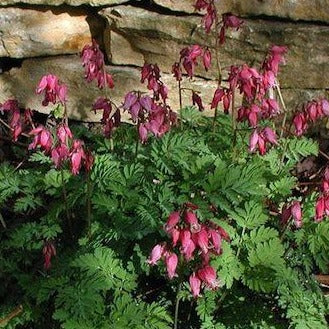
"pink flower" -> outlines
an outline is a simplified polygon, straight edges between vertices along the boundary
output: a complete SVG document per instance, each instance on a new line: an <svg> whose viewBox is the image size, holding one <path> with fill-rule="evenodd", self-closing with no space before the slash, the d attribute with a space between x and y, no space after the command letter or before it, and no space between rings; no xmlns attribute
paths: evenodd
<svg viewBox="0 0 329 329"><path fill-rule="evenodd" d="M218 104L223 98L225 94L225 92L223 88L217 88L214 94L213 99L211 105L212 110L213 108L217 108Z"/></svg>
<svg viewBox="0 0 329 329"><path fill-rule="evenodd" d="M203 53L203 64L206 71L208 71L211 65L211 53L209 49L210 48L206 48Z"/></svg>
<svg viewBox="0 0 329 329"><path fill-rule="evenodd" d="M222 45L225 41L225 36L227 28L236 28L237 31L240 28L243 23L243 21L241 20L236 16L229 13L227 13L222 15L222 19L223 25L221 28L219 36L220 45L221 43Z"/></svg>
<svg viewBox="0 0 329 329"><path fill-rule="evenodd" d="M191 234L189 230L185 229L181 231L180 236L181 245L182 245L181 251L187 261L189 260L193 257L193 253L196 247L195 244L191 238Z"/></svg>
<svg viewBox="0 0 329 329"><path fill-rule="evenodd" d="M101 120L103 124L108 120L112 111L112 105L110 100L106 98L100 97L98 97L92 108L94 111L96 115L96 110L103 110L102 120L101 118Z"/></svg>
<svg viewBox="0 0 329 329"><path fill-rule="evenodd" d="M302 135L305 132L307 128L307 122L304 113L299 112L299 113L296 114L293 120L293 123L295 127L295 134L298 136Z"/></svg>
<svg viewBox="0 0 329 329"><path fill-rule="evenodd" d="M227 234L226 230L219 226L218 225L217 229L221 237L228 242L230 242L230 237L228 233Z"/></svg>
<svg viewBox="0 0 329 329"><path fill-rule="evenodd" d="M201 227L195 214L196 213L194 213L190 211L186 211L185 214L184 218L187 224L189 224L191 232L194 233L200 231Z"/></svg>
<svg viewBox="0 0 329 329"><path fill-rule="evenodd" d="M167 272L169 279L173 279L176 275L177 277L176 270L178 263L178 258L176 254L172 252L173 253L170 253L168 252L165 258L166 268L167 268Z"/></svg>
<svg viewBox="0 0 329 329"><path fill-rule="evenodd" d="M282 209L281 218L281 225L286 225L288 222L291 216L291 207L289 207L286 205L284 205Z"/></svg>
<svg viewBox="0 0 329 329"><path fill-rule="evenodd" d="M270 143L276 145L278 144L276 134L270 127L265 127L262 131L262 135L265 141Z"/></svg>
<svg viewBox="0 0 329 329"><path fill-rule="evenodd" d="M329 116L329 104L328 100L324 99L321 102L322 108L322 112L323 110L324 115Z"/></svg>
<svg viewBox="0 0 329 329"><path fill-rule="evenodd" d="M172 243L174 248L176 246L180 236L180 230L175 228L174 228L169 231L171 232L169 232L172 238Z"/></svg>
<svg viewBox="0 0 329 329"><path fill-rule="evenodd" d="M56 249L53 243L51 242L45 242L42 252L44 257L44 269L47 270L51 267L51 258L54 256L56 256Z"/></svg>
<svg viewBox="0 0 329 329"><path fill-rule="evenodd" d="M57 136L60 143L66 144L68 140L68 139L72 139L73 137L72 133L70 129L67 125L63 124L62 124L58 126L57 131Z"/></svg>
<svg viewBox="0 0 329 329"><path fill-rule="evenodd" d="M159 244L157 244L152 250L150 257L147 261L148 264L151 265L156 265L157 263L161 258L162 257L165 250L163 245Z"/></svg>
<svg viewBox="0 0 329 329"><path fill-rule="evenodd" d="M217 15L216 13L216 9L213 3L211 1L207 7L207 11L203 18L204 25L206 33L209 33L213 24L215 21Z"/></svg>
<svg viewBox="0 0 329 329"><path fill-rule="evenodd" d="M209 5L209 3L205 0L197 0L194 6L196 10L200 11L201 10L206 9Z"/></svg>
<svg viewBox="0 0 329 329"><path fill-rule="evenodd" d="M195 241L197 245L202 251L204 254L208 253L209 241L208 237L208 233L205 228L206 227L202 227L200 231L196 233L195 234Z"/></svg>
<svg viewBox="0 0 329 329"><path fill-rule="evenodd" d="M34 149L38 146L40 146L42 150L43 148L47 153L51 151L52 145L52 138L51 133L42 126L41 125L36 128L32 130L29 134L35 136L32 142L29 146L28 148L29 150Z"/></svg>
<svg viewBox="0 0 329 329"><path fill-rule="evenodd" d="M54 75L50 74L42 77L36 90L36 93L39 94L43 92L45 92L45 97L42 103L42 105L47 106L50 102L54 104L57 102L57 96L63 105L66 101L67 88L65 85L61 85L60 86L58 78Z"/></svg>
<svg viewBox="0 0 329 329"><path fill-rule="evenodd" d="M51 154L51 158L54 163L56 168L59 168L64 161L68 158L69 154L69 150L66 145L67 144L61 144L56 147L52 149Z"/></svg>
<svg viewBox="0 0 329 329"><path fill-rule="evenodd" d="M217 230L211 229L209 231L210 239L212 246L214 250L217 255L221 254L221 246L222 240L221 236Z"/></svg>
<svg viewBox="0 0 329 329"><path fill-rule="evenodd" d="M192 91L192 101L193 105L197 105L200 112L204 111L204 107L202 103L202 99L201 98L196 92Z"/></svg>
<svg viewBox="0 0 329 329"><path fill-rule="evenodd" d="M326 206L325 205L325 198L326 197L322 196L317 200L316 205L315 212L316 210L315 221L317 222L321 222L323 218L325 211Z"/></svg>
<svg viewBox="0 0 329 329"><path fill-rule="evenodd" d="M249 150L250 152L254 152L258 143L259 137L259 135L256 128L251 135L249 141Z"/></svg>
<svg viewBox="0 0 329 329"><path fill-rule="evenodd" d="M302 226L302 213L301 206L299 201L294 201L291 206L291 214L292 216L296 227L299 228Z"/></svg>
<svg viewBox="0 0 329 329"><path fill-rule="evenodd" d="M176 211L171 213L170 214L166 223L164 227L164 228L166 232L170 232L178 223L180 219L180 213Z"/></svg>
<svg viewBox="0 0 329 329"><path fill-rule="evenodd" d="M181 81L182 79L182 73L180 65L180 63L176 62L175 62L172 67L172 71L173 75L177 81Z"/></svg>
<svg viewBox="0 0 329 329"><path fill-rule="evenodd" d="M83 147L83 142L79 140L74 140L73 142L73 146L70 154L71 164L71 171L73 175L75 175L79 174L82 164L82 162L86 157Z"/></svg>
<svg viewBox="0 0 329 329"><path fill-rule="evenodd" d="M97 80L98 86L101 90L104 86L105 87L113 88L114 86L113 80L110 74L105 72L105 67L104 56L100 49L96 41L93 39L91 45L86 45L83 49L81 54L83 65L85 69L85 77L88 83L94 80Z"/></svg>
<svg viewBox="0 0 329 329"><path fill-rule="evenodd" d="M189 282L192 294L194 298L200 297L201 281L196 275L194 272L193 274L191 274L189 278Z"/></svg>
<svg viewBox="0 0 329 329"><path fill-rule="evenodd" d="M204 268L200 269L197 273L199 278L211 289L215 289L219 286L219 282L216 279L216 273L213 267L209 266L205 266Z"/></svg>
<svg viewBox="0 0 329 329"><path fill-rule="evenodd" d="M145 128L145 124L140 124L138 128L139 140L142 142L140 143L145 143L147 140L148 131L146 127Z"/></svg>

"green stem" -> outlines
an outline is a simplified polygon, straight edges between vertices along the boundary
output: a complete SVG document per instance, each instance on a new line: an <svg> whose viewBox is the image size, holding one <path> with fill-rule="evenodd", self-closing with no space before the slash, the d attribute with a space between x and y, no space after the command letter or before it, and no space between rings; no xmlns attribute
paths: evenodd
<svg viewBox="0 0 329 329"><path fill-rule="evenodd" d="M90 173L87 173L87 193L86 198L87 198L86 202L87 210L87 218L88 234L89 239L91 236L91 198L92 186L90 178Z"/></svg>
<svg viewBox="0 0 329 329"><path fill-rule="evenodd" d="M177 329L178 327L178 319L179 307L180 297L179 295L181 290L182 284L181 282L180 282L178 287L176 297L175 310L174 323L174 327L172 328Z"/></svg>
<svg viewBox="0 0 329 329"><path fill-rule="evenodd" d="M69 229L72 236L72 225L71 218L68 206L68 200L66 188L65 186L64 173L63 169L59 171L61 172L62 187L62 191L64 203L65 210L68 223Z"/></svg>
<svg viewBox="0 0 329 329"><path fill-rule="evenodd" d="M178 83L179 95L179 99L180 113L180 117L182 121L182 106L183 108L182 103L182 91L181 82L179 79Z"/></svg>
<svg viewBox="0 0 329 329"><path fill-rule="evenodd" d="M280 101L282 105L284 112L284 117L282 122L281 129L280 138L284 137L283 136L284 129L286 124L287 116L287 109L283 98L279 84L279 83L277 80L276 86Z"/></svg>
<svg viewBox="0 0 329 329"><path fill-rule="evenodd" d="M243 227L241 235L239 240L239 244L236 256L238 258L240 254L241 250L241 248L242 240L243 240L246 228L247 227Z"/></svg>
<svg viewBox="0 0 329 329"><path fill-rule="evenodd" d="M216 63L218 78L217 77L218 83L218 88L220 87L222 79L222 71L219 56L219 46L220 48L219 40L218 25L219 27L218 14L216 9L215 23L216 31L215 30L216 35L215 46L215 53ZM216 121L217 123L218 110L216 106L213 122L213 131L215 131Z"/></svg>

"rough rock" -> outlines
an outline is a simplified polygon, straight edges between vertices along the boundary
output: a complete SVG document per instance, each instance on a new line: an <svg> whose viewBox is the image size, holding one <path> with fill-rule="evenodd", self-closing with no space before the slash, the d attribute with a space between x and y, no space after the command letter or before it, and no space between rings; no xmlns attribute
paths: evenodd
<svg viewBox="0 0 329 329"><path fill-rule="evenodd" d="M79 53L85 44L90 43L91 39L91 30L94 37L101 35L102 27L103 23L91 15L87 16L85 12L76 9L72 9L68 12L59 11L57 8L50 10L35 10L7 7L9 8L0 8L0 57L24 58L29 57Z"/></svg>
<svg viewBox="0 0 329 329"><path fill-rule="evenodd" d="M41 106L42 96L34 94L36 87L41 77L46 74L51 73L57 75L63 83L67 84L68 90L68 109L69 117L75 119L92 122L100 120L100 114L96 116L90 109L94 101L97 97L105 95L105 91L99 90L94 82L88 83L84 80L82 67L79 56L68 56L25 60L20 68L14 68L0 75L0 104L10 98L16 98L22 106L31 108L43 113L50 113L52 106L45 107ZM112 90L106 92L117 105L121 104L127 91L136 90L147 91L144 85L140 84L140 69L128 67L110 66L106 70L113 75L115 86ZM201 79L194 79L193 82L187 81L184 82L184 87L194 89L201 92L205 105L210 104L216 85L214 82ZM164 83L169 87L169 103L176 111L179 107L178 92L177 84L170 74L163 74L162 78ZM183 93L183 105L191 105L191 94L187 91Z"/></svg>
<svg viewBox="0 0 329 329"><path fill-rule="evenodd" d="M287 63L282 69L280 77L281 85L286 88L308 89L313 88L324 89L329 88L329 45L328 40L329 26L311 24L282 22L254 19L256 20L246 20L244 26L238 31L229 31L225 45L220 50L220 58L223 68L228 67L233 64L240 64L245 63L256 66L262 62L269 47L273 44L288 46ZM113 31L124 39L134 51L142 55L145 61L160 64L162 71L170 72L173 63L178 60L180 50L190 44L198 44L214 48L214 35L210 36L206 35L200 25L200 18L168 15L161 14L130 6L118 6L118 7L101 10L100 14L107 18L109 23L104 35L108 35ZM126 56L116 44L112 43L109 47L116 64L140 65L140 56ZM206 74L200 65L197 69L197 75L213 78L217 75L215 69L211 70Z"/></svg>
<svg viewBox="0 0 329 329"><path fill-rule="evenodd" d="M4 6L11 5L20 4L22 3L30 5L56 6L62 5L65 4L73 6L89 5L92 6L108 6L120 4L127 2L129 0L1 0L1 1L0 5Z"/></svg>
<svg viewBox="0 0 329 329"><path fill-rule="evenodd" d="M246 17L251 16L263 16L276 17L294 20L316 21L329 23L329 0L247 0L221 0L223 1L216 1L219 12L223 13L226 12L231 12L237 15ZM195 13L194 6L196 0L185 0L181 1L167 0L153 0L157 4L175 11L179 11L189 13Z"/></svg>

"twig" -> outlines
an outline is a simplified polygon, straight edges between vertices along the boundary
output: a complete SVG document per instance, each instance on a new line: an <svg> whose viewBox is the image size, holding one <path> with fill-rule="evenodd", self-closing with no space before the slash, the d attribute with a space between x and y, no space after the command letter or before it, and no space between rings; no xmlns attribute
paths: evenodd
<svg viewBox="0 0 329 329"><path fill-rule="evenodd" d="M1 213L0 214L0 221L4 229L8 228L7 227L5 222Z"/></svg>
<svg viewBox="0 0 329 329"><path fill-rule="evenodd" d="M23 307L24 306L20 305L17 307L11 312L6 316L4 318L0 319L0 325L6 325L9 321L18 316L23 312Z"/></svg>
<svg viewBox="0 0 329 329"><path fill-rule="evenodd" d="M88 237L91 238L91 192L92 188L90 178L90 174L88 171L87 176L87 196L86 194L87 201L86 199L87 207L87 217L88 233Z"/></svg>
<svg viewBox="0 0 329 329"><path fill-rule="evenodd" d="M323 151L319 150L319 154L321 155L328 160L329 160L329 156L325 153Z"/></svg>

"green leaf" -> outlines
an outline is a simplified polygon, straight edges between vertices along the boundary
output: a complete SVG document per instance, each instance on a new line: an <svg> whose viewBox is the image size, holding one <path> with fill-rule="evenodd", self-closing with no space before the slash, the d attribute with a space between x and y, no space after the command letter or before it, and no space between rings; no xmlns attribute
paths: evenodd
<svg viewBox="0 0 329 329"><path fill-rule="evenodd" d="M252 229L256 228L266 223L267 219L267 217L263 212L263 208L261 204L256 202L252 200L244 204L244 209L242 208L235 208L234 210L230 210L228 213L237 223L237 224L243 228Z"/></svg>

